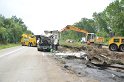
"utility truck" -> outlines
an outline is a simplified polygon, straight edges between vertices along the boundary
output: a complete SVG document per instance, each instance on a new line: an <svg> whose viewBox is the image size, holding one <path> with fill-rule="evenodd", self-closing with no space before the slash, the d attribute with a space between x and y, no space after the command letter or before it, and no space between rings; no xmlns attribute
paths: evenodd
<svg viewBox="0 0 124 82"><path fill-rule="evenodd" d="M37 40L39 36L39 35L26 34L22 34L21 41L22 46L32 46L30 47L34 46L37 46Z"/></svg>

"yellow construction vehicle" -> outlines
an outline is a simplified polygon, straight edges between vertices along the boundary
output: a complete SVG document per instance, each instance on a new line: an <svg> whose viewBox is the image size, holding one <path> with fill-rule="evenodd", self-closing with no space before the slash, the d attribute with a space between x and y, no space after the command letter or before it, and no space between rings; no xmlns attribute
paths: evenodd
<svg viewBox="0 0 124 82"><path fill-rule="evenodd" d="M22 34L21 38L21 42L22 46L27 46L29 42L29 37L32 35L30 34Z"/></svg>
<svg viewBox="0 0 124 82"><path fill-rule="evenodd" d="M112 51L119 51L117 50L124 52L124 37L112 37L109 41L109 49Z"/></svg>
<svg viewBox="0 0 124 82"><path fill-rule="evenodd" d="M85 40L87 44L94 43L98 44L98 47L101 47L101 45L105 45L104 42L104 38L102 37L97 37L95 33L90 33L87 31L83 29L81 29L71 25L67 25L66 27L61 30L61 32L68 31L66 30L71 30L84 33L86 36L85 35ZM124 37L113 37L109 40L108 45L109 43L109 50L114 51L119 51L117 50L124 52Z"/></svg>
<svg viewBox="0 0 124 82"><path fill-rule="evenodd" d="M67 25L66 27L61 30L61 32L68 31L66 30L71 30L84 33L86 37L85 36L86 43L90 44L91 43L99 43L100 44L104 42L104 38L102 37L97 37L95 33L90 33L87 31L83 29L81 29L77 27L71 25Z"/></svg>
<svg viewBox="0 0 124 82"><path fill-rule="evenodd" d="M21 41L22 46L37 46L37 39L35 35L29 34L22 34Z"/></svg>
<svg viewBox="0 0 124 82"><path fill-rule="evenodd" d="M33 35L29 37L29 41L28 46L32 46L30 47L34 46L37 46L37 39L35 35Z"/></svg>

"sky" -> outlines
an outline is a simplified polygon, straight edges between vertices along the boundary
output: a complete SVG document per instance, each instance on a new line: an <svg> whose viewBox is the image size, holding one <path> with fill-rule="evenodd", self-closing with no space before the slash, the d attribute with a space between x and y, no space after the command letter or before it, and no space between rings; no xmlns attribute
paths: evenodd
<svg viewBox="0 0 124 82"><path fill-rule="evenodd" d="M9 18L12 16L17 16L18 18L22 18L22 19L28 28L30 30L35 34L43 34L44 30L60 30L66 26L67 25L71 25L75 23L76 22L80 21L80 19L84 17L87 18L92 18L92 14L95 12L102 12L112 1L116 1L114 0L0 0L0 14L1 14L6 17Z"/></svg>

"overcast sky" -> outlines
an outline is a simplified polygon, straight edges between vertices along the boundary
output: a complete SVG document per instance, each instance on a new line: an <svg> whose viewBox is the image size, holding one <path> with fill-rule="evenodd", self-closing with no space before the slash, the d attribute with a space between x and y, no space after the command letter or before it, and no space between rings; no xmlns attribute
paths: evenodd
<svg viewBox="0 0 124 82"><path fill-rule="evenodd" d="M79 21L80 19L84 17L88 18L92 18L93 11L94 12L100 12L104 10L109 4L110 3L115 0L0 0L0 14L4 15L6 17L10 17L14 15L15 17L15 14L18 18L22 18L25 23L28 26L28 30L29 29L36 34L42 34L44 30L59 30L63 28L67 25L70 25L74 23Z"/></svg>

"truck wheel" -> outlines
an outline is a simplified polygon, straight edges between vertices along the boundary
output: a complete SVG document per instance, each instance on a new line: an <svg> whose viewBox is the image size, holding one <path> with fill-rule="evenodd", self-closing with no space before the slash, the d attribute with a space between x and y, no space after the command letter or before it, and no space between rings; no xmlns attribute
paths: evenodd
<svg viewBox="0 0 124 82"><path fill-rule="evenodd" d="M41 49L37 48L38 51L41 51L39 50Z"/></svg>
<svg viewBox="0 0 124 82"><path fill-rule="evenodd" d="M31 48L33 45L31 42L30 44Z"/></svg>
<svg viewBox="0 0 124 82"><path fill-rule="evenodd" d="M119 50L123 52L124 52L124 44L122 44L121 46L120 44Z"/></svg>
<svg viewBox="0 0 124 82"><path fill-rule="evenodd" d="M110 50L113 51L117 51L118 50L118 46L115 44L111 44L109 47Z"/></svg>
<svg viewBox="0 0 124 82"><path fill-rule="evenodd" d="M50 52L50 49L46 49L47 52Z"/></svg>
<svg viewBox="0 0 124 82"><path fill-rule="evenodd" d="M31 46L29 42L28 46L30 47Z"/></svg>
<svg viewBox="0 0 124 82"><path fill-rule="evenodd" d="M55 45L55 50L58 50L58 45Z"/></svg>

